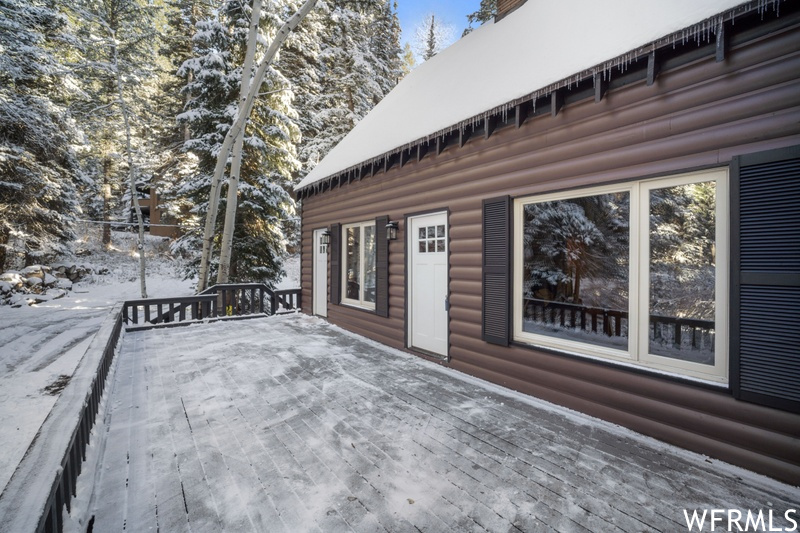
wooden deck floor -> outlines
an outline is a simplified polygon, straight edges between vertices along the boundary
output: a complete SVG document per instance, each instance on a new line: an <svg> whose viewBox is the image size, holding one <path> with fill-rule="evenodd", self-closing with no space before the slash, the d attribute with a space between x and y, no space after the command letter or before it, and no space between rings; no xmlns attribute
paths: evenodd
<svg viewBox="0 0 800 533"><path fill-rule="evenodd" d="M777 526L786 508L797 508L800 491L678 450L609 425L503 391L345 333L309 316L289 316L127 334L120 352L106 419L107 436L95 489L94 531L333 531L603 531L687 531L683 509L774 509Z"/></svg>

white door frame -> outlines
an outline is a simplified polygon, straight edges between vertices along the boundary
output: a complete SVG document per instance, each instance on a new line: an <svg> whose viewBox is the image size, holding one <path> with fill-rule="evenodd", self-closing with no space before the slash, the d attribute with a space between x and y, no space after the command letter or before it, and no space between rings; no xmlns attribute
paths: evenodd
<svg viewBox="0 0 800 533"><path fill-rule="evenodd" d="M439 358L449 359L449 251L450 247L449 236L449 214L447 210L430 212L406 216L406 263L407 283L406 292L407 300L406 319L407 347ZM415 289L414 270L416 250L419 244L418 237L419 225L429 221L435 226L444 224L445 234L444 268L438 271L440 278L431 286L435 291L422 291L426 294L431 294L431 301L425 309L435 309L434 319L428 320L425 324L434 323L438 329L430 339L436 338L435 346L428 343L429 341L420 342L419 336L415 337L414 323L415 307L414 295Z"/></svg>
<svg viewBox="0 0 800 533"><path fill-rule="evenodd" d="M328 245L321 244L322 235L327 231L327 227L313 230L312 247L313 245L312 264L312 314L320 316L327 317L328 277Z"/></svg>

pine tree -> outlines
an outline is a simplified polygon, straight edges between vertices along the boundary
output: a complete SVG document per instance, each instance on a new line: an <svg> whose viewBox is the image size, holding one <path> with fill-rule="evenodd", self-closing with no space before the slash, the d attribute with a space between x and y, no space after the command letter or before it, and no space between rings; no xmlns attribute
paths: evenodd
<svg viewBox="0 0 800 533"><path fill-rule="evenodd" d="M413 46L418 55L425 61L437 54L452 43L454 39L454 27L444 23L432 13L426 16L421 24L416 27L413 40Z"/></svg>
<svg viewBox="0 0 800 533"><path fill-rule="evenodd" d="M313 66L319 69L316 75L319 85L316 94L310 94L307 107L301 108L301 123L311 126L303 130L304 139L300 151L305 173L315 166L396 84L401 75L401 64L399 40L399 25L394 4L386 0L335 0L327 2L327 7L320 7L320 14L324 17L319 52ZM292 77L294 85L301 85L299 79Z"/></svg>
<svg viewBox="0 0 800 533"><path fill-rule="evenodd" d="M75 217L81 213L75 188L80 175L76 157L70 145L75 141L76 128L65 108L68 98L65 68L63 62L63 44L72 38L67 32L67 18L57 9L58 3L33 0L0 0L0 93L0 270L15 256L22 256L27 265L68 251L68 242L73 236Z"/></svg>
<svg viewBox="0 0 800 533"><path fill-rule="evenodd" d="M193 81L194 71L190 69L181 69L182 65L193 56L193 39L198 21L208 18L212 11L207 0L173 0L166 3L166 18L168 22L160 51L160 55L164 64L159 83L158 114L161 118L156 135L156 145L157 163L155 171L155 185L161 199L160 209L165 212L169 221L187 221L192 207L185 197L178 193L178 187L198 172L198 159L194 153L185 149L184 143L192 138L188 120L180 122L175 118L185 111L192 98L191 92L184 88Z"/></svg>
<svg viewBox="0 0 800 533"><path fill-rule="evenodd" d="M624 301L627 297L627 287L621 282L627 279L628 231L628 199L626 194L608 194L563 200L530 204L525 207L523 238L526 246L525 271L529 294L539 291L550 294L550 299L560 299L574 303L586 303L591 306L607 306L612 302L606 293L601 301L593 301L583 290L585 283L594 279L594 285L602 285L607 293L617 291ZM618 285L618 291L611 290Z"/></svg>
<svg viewBox="0 0 800 533"><path fill-rule="evenodd" d="M276 68L287 77L291 84L294 97L294 105L298 113L297 123L303 137L297 147L298 157L302 166L298 172L299 177L305 176L318 162L318 154L308 150L309 141L321 134L323 126L317 118L315 107L322 91L322 78L324 74L321 56L324 37L330 17L328 5L324 2L320 2L288 38L276 62ZM302 5L302 0L290 0L287 5L287 14L295 11Z"/></svg>
<svg viewBox="0 0 800 533"><path fill-rule="evenodd" d="M125 113L129 115L129 123L133 131L132 156L135 162L137 189L148 190L150 178L143 162L144 139L150 138L154 123L158 120L151 103L157 101L156 82L156 55L159 33L156 24L159 8L147 0L77 0L73 6L78 30L80 61L75 67L80 74L83 97L75 106L88 141L83 160L85 171L92 181L84 194L91 199L88 208L92 216L111 221L113 213L118 218L129 218L133 192L128 187L129 162L126 141ZM103 241L110 244L110 226L106 223Z"/></svg>
<svg viewBox="0 0 800 533"><path fill-rule="evenodd" d="M463 32L462 36L469 34L474 28L472 27L473 23L478 23L481 25L488 21L493 20L497 13L497 0L481 0L478 10L468 15L467 14L468 26Z"/></svg>
<svg viewBox="0 0 800 533"><path fill-rule="evenodd" d="M714 320L716 244L715 204L715 187L713 181L652 190L650 196L650 276L652 313L670 316Z"/></svg>
<svg viewBox="0 0 800 533"><path fill-rule="evenodd" d="M288 193L293 174L299 169L295 148L300 136L296 123L297 115L293 107L290 82L273 67L268 72L260 89L261 96L256 103L245 131L245 154L240 174L239 203L234 234L231 276L232 281L257 281L272 284L281 277L285 248L284 221L295 218L294 205ZM191 97L185 112L178 116L180 123L189 125L191 137L183 146L198 159L197 174L182 182L179 192L184 201L194 205L188 224L204 221L208 206L208 189L220 147L231 125L237 102L242 75L241 66L245 51L250 15L249 8L236 0L227 0L212 19L199 21L194 39L194 57L184 63L178 75L187 76L190 71L192 81L183 88ZM265 2L262 12L262 30L270 39L283 21L283 6ZM195 251L200 248L200 234L188 231L175 246ZM217 216L217 225L221 227L222 217ZM191 274L199 266L193 263ZM224 212L224 199L219 208Z"/></svg>

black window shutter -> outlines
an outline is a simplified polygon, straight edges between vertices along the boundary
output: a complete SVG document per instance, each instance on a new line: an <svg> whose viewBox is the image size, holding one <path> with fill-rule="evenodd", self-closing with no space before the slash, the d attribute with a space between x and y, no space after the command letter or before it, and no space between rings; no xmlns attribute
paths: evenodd
<svg viewBox="0 0 800 533"><path fill-rule="evenodd" d="M380 216L375 219L376 253L376 315L383 317L389 317L389 274L388 270L389 266L389 244L387 238L387 231L386 226L389 221L389 216Z"/></svg>
<svg viewBox="0 0 800 533"><path fill-rule="evenodd" d="M509 345L510 331L510 296L511 200L508 196L483 200L483 213L482 230L483 234L482 259L482 337L484 341L505 346Z"/></svg>
<svg viewBox="0 0 800 533"><path fill-rule="evenodd" d="M329 253L331 265L330 270L330 303L338 305L341 301L341 293L340 289L341 279L341 224L332 224L330 232L331 232L329 248Z"/></svg>
<svg viewBox="0 0 800 533"><path fill-rule="evenodd" d="M734 157L731 167L731 388L734 396L742 400L800 413L800 146Z"/></svg>

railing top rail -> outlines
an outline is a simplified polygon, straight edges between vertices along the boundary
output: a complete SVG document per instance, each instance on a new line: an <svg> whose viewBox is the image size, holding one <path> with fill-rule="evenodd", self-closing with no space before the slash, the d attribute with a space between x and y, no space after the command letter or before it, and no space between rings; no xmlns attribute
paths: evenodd
<svg viewBox="0 0 800 533"><path fill-rule="evenodd" d="M161 305L173 303L175 304L192 303L206 301L212 301L217 297L212 294L202 294L190 296L165 298L156 298L132 300L128 300L124 302L124 306L147 305Z"/></svg>
<svg viewBox="0 0 800 533"><path fill-rule="evenodd" d="M200 294L214 294L221 290L249 289L256 288L262 288L269 292L273 291L263 283L238 283L236 284L226 284L214 285L201 292Z"/></svg>
<svg viewBox="0 0 800 533"><path fill-rule="evenodd" d="M298 288L294 288L296 289L287 289L273 290L274 294L279 295L291 294L298 293L302 290Z"/></svg>

